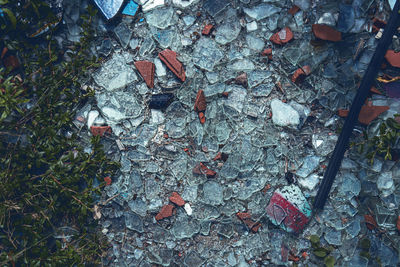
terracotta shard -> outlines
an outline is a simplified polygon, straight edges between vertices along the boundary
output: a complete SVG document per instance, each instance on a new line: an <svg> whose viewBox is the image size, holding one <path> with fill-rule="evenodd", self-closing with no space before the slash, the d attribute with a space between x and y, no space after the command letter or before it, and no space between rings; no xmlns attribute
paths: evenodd
<svg viewBox="0 0 400 267"><path fill-rule="evenodd" d="M371 93L379 94L382 95L382 93L374 86L372 86L370 90Z"/></svg>
<svg viewBox="0 0 400 267"><path fill-rule="evenodd" d="M205 115L203 112L199 112L198 116L199 116L200 123L203 124L204 124L206 120Z"/></svg>
<svg viewBox="0 0 400 267"><path fill-rule="evenodd" d="M302 82L303 82L307 75L308 76L311 72L311 68L308 66L303 66L303 67L296 70L292 77L292 82L298 84Z"/></svg>
<svg viewBox="0 0 400 267"><path fill-rule="evenodd" d="M263 56L267 56L269 60L272 60L272 50L271 48L267 48L260 54Z"/></svg>
<svg viewBox="0 0 400 267"><path fill-rule="evenodd" d="M145 81L147 85L149 88L153 88L154 86L154 79L155 67L154 63L153 63L149 61L138 61L134 63L135 65L135 66Z"/></svg>
<svg viewBox="0 0 400 267"><path fill-rule="evenodd" d="M165 218L170 217L173 215L174 206L170 204L168 204L162 207L160 212L155 216L155 219L158 221Z"/></svg>
<svg viewBox="0 0 400 267"><path fill-rule="evenodd" d="M313 24L312 26L312 30L316 38L323 40L335 42L341 41L342 37L341 36L341 32L340 32L329 26L321 24Z"/></svg>
<svg viewBox="0 0 400 267"><path fill-rule="evenodd" d="M184 82L186 78L185 73L183 66L181 62L177 60L177 56L176 52L173 51L168 49L165 49L165 50L159 53L159 57L175 75L183 82Z"/></svg>
<svg viewBox="0 0 400 267"><path fill-rule="evenodd" d="M397 219L396 226L398 231L400 231L400 214Z"/></svg>
<svg viewBox="0 0 400 267"><path fill-rule="evenodd" d="M197 94L195 102L194 109L197 112L204 112L206 109L206 101L204 91L200 89Z"/></svg>
<svg viewBox="0 0 400 267"><path fill-rule="evenodd" d="M211 32L213 28L213 25L212 24L209 24L205 25L202 31L202 34L205 35L209 35Z"/></svg>
<svg viewBox="0 0 400 267"><path fill-rule="evenodd" d="M386 55L385 53L385 58L391 66L398 68L400 68L400 52L397 53L393 50L387 50Z"/></svg>
<svg viewBox="0 0 400 267"><path fill-rule="evenodd" d="M378 226L376 222L376 221L373 216L366 214L368 215L364 215L365 222L367 227L369 230L373 230L377 228L378 228Z"/></svg>
<svg viewBox="0 0 400 267"><path fill-rule="evenodd" d="M293 38L293 34L290 28L286 27L283 29L271 36L270 41L278 45L282 45L287 43L290 42Z"/></svg>
<svg viewBox="0 0 400 267"><path fill-rule="evenodd" d="M179 206L183 206L185 205L185 201L182 198L177 192L173 192L171 196L169 198L170 201L175 204Z"/></svg>
<svg viewBox="0 0 400 267"><path fill-rule="evenodd" d="M367 125L371 123L374 120L381 114L388 110L390 106L370 106L364 105L361 109L358 119L360 123ZM341 117L347 117L349 112L348 110L338 110L338 115Z"/></svg>
<svg viewBox="0 0 400 267"><path fill-rule="evenodd" d="M295 15L300 9L297 5L293 5L289 10L288 13L292 15Z"/></svg>
<svg viewBox="0 0 400 267"><path fill-rule="evenodd" d="M98 135L102 137L106 132L109 133L111 133L111 127L109 126L91 126L90 129L93 136L98 136Z"/></svg>

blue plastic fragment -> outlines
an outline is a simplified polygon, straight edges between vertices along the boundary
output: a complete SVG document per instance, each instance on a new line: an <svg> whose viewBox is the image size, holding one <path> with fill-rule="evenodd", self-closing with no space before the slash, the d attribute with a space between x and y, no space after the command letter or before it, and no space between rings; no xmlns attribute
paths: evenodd
<svg viewBox="0 0 400 267"><path fill-rule="evenodd" d="M4 17L4 12L0 7L0 17Z"/></svg>
<svg viewBox="0 0 400 267"><path fill-rule="evenodd" d="M124 1L125 0L94 0L94 1L106 18L108 20L112 18L117 14L121 7Z"/></svg>
<svg viewBox="0 0 400 267"><path fill-rule="evenodd" d="M122 12L123 15L134 16L135 16L136 12L138 11L139 5L132 0L130 0L128 4L125 7Z"/></svg>

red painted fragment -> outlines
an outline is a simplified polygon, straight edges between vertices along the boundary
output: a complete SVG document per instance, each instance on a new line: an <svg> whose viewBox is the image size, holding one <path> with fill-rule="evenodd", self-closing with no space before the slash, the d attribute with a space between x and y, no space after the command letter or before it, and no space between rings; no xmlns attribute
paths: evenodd
<svg viewBox="0 0 400 267"><path fill-rule="evenodd" d="M372 86L370 90L370 92L381 95L383 94L374 86Z"/></svg>
<svg viewBox="0 0 400 267"><path fill-rule="evenodd" d="M145 81L147 85L149 88L153 88L154 86L154 79L155 67L154 63L153 63L149 61L138 61L134 63L139 72Z"/></svg>
<svg viewBox="0 0 400 267"><path fill-rule="evenodd" d="M341 36L341 32L340 32L333 28L327 25L319 24L313 24L312 26L312 30L316 38L323 40L335 42L341 41L342 37Z"/></svg>
<svg viewBox="0 0 400 267"><path fill-rule="evenodd" d="M202 163L200 163L200 169L203 174L207 174L205 175L209 178L212 178L216 176L216 172L210 169Z"/></svg>
<svg viewBox="0 0 400 267"><path fill-rule="evenodd" d="M182 198L177 192L173 192L171 196L169 198L170 201L175 204L179 206L183 206L185 203L185 202Z"/></svg>
<svg viewBox="0 0 400 267"><path fill-rule="evenodd" d="M283 29L271 36L270 41L278 45L282 45L287 43L293 39L293 34L290 28L286 27Z"/></svg>
<svg viewBox="0 0 400 267"><path fill-rule="evenodd" d="M229 92L223 92L222 95L225 99L226 98L229 96Z"/></svg>
<svg viewBox="0 0 400 267"><path fill-rule="evenodd" d="M211 32L213 28L213 25L212 24L209 24L205 25L202 31L202 34L205 35L209 35Z"/></svg>
<svg viewBox="0 0 400 267"><path fill-rule="evenodd" d="M298 233L304 228L308 221L307 217L291 203L279 194L280 193L275 192L272 197L267 207L267 211L268 217L276 221L280 225L284 224L285 228L290 229L297 233Z"/></svg>
<svg viewBox="0 0 400 267"><path fill-rule="evenodd" d="M173 51L168 49L165 49L165 50L159 53L159 57L175 75L183 82L186 80L185 73L183 66L181 62L177 60L177 56L176 52Z"/></svg>
<svg viewBox="0 0 400 267"><path fill-rule="evenodd" d="M197 112L204 112L206 109L206 101L204 91L200 89L197 94L195 102L194 109Z"/></svg>
<svg viewBox="0 0 400 267"><path fill-rule="evenodd" d="M385 58L391 66L398 68L400 68L400 52L397 53L393 50L387 50L386 55L385 53Z"/></svg>
<svg viewBox="0 0 400 267"><path fill-rule="evenodd" d="M162 207L160 212L155 216L155 219L158 221L165 218L170 217L173 215L174 206L170 204L167 204Z"/></svg>
<svg viewBox="0 0 400 267"><path fill-rule="evenodd" d="M93 136L98 136L98 135L102 137L106 132L109 133L111 133L111 127L109 126L91 126L90 129Z"/></svg>

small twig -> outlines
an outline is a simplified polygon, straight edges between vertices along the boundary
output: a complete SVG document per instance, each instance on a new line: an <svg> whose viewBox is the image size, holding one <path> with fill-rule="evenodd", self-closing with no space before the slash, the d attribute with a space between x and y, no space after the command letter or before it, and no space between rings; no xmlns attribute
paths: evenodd
<svg viewBox="0 0 400 267"><path fill-rule="evenodd" d="M106 205L112 200L120 195L120 193L117 194L109 198L103 202L100 204L104 206Z"/></svg>

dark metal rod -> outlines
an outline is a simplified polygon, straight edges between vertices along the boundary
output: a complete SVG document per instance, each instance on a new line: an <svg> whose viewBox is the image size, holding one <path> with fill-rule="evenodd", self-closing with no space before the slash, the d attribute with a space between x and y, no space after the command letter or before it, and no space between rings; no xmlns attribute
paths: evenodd
<svg viewBox="0 0 400 267"><path fill-rule="evenodd" d="M400 19L399 9L400 5L400 1L397 0L392 12L389 20L384 30L382 38L380 39L374 54L365 73L353 102L334 150L318 192L315 198L313 206L313 210L322 210L328 197L332 184L339 169L345 152L348 147L350 137L362 107L369 93L370 89L379 70L387 50L392 41L393 36L399 25Z"/></svg>

